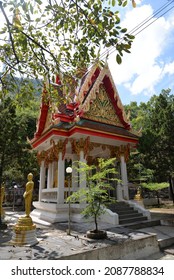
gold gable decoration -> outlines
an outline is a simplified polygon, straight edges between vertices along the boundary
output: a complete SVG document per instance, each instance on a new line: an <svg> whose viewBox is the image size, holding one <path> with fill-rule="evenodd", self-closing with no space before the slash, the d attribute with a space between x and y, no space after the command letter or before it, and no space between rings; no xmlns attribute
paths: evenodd
<svg viewBox="0 0 174 280"><path fill-rule="evenodd" d="M85 113L84 113L83 117L89 119L100 122L113 125L119 126L123 127L114 109L105 89L103 85L101 84L99 88L99 93L96 94L96 99L92 101L91 102L89 110Z"/></svg>
<svg viewBox="0 0 174 280"><path fill-rule="evenodd" d="M50 144L53 144L53 146L46 151L44 151L38 152L37 156L38 164L41 165L41 162L44 161L46 167L48 167L49 163L53 162L54 161L58 161L59 159L59 154L61 151L62 155L62 159L63 161L66 151L66 146L68 142L68 139L63 140L59 140L56 145L54 141L54 140L51 139Z"/></svg>

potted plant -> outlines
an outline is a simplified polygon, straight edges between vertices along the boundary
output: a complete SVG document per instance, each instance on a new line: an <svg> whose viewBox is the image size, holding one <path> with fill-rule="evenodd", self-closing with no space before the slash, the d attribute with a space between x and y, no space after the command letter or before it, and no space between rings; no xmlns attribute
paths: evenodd
<svg viewBox="0 0 174 280"><path fill-rule="evenodd" d="M86 218L92 217L95 225L95 229L87 231L87 237L95 239L102 239L107 237L107 231L99 230L98 225L98 220L101 215L106 211L106 206L114 201L109 195L109 190L113 189L112 185L112 181L118 180L114 175L118 173L115 168L115 158L107 159L98 158L98 161L96 165L89 165L83 162L79 162L78 172L82 172L83 176L82 175L82 180L86 180L87 188L82 188L72 194L67 200L73 203L79 202L80 203L84 203L84 208L82 212L81 212L84 216Z"/></svg>

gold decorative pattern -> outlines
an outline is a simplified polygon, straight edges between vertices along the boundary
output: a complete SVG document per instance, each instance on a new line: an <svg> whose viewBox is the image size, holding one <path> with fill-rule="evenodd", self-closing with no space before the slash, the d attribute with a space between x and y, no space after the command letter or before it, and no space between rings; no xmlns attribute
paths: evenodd
<svg viewBox="0 0 174 280"><path fill-rule="evenodd" d="M45 160L46 154L46 152L44 151L40 151L42 152L38 152L37 155L37 160L39 165L41 165L41 162Z"/></svg>
<svg viewBox="0 0 174 280"><path fill-rule="evenodd" d="M115 125L123 127L123 126L120 121L118 116L117 116L115 111L103 85L101 84L99 88L99 92L100 93L96 94L96 99L92 101L91 102L89 110L84 114L84 117L90 119L104 123L109 124Z"/></svg>
<svg viewBox="0 0 174 280"><path fill-rule="evenodd" d="M59 157L59 153L62 152L62 160L64 159L66 151L66 145L68 141L68 139L63 140L59 140L57 144L55 144L54 140L51 140L50 144L53 144L53 147L52 147L46 151L42 151L37 154L37 157L39 165L40 165L43 160L45 162L45 166L48 167L49 163L53 162L54 161L58 161Z"/></svg>
<svg viewBox="0 0 174 280"><path fill-rule="evenodd" d="M95 143L91 142L89 148L91 152L94 148L100 147L103 151L107 149L110 151L110 156L111 158L116 157L118 161L119 160L120 160L121 155L123 155L126 163L129 159L130 153L130 146L129 144L125 145L118 146L116 147L111 145L105 144ZM89 159L90 161L90 156Z"/></svg>
<svg viewBox="0 0 174 280"><path fill-rule="evenodd" d="M32 230L36 228L36 226L37 225L33 224L32 218L30 217L19 217L19 218L16 225L14 226L14 230L17 231L27 231Z"/></svg>
<svg viewBox="0 0 174 280"><path fill-rule="evenodd" d="M93 65L93 66L88 73L83 84L77 97L77 100L75 100L79 102L79 104L82 104L84 97L84 93L88 91L89 89L90 84L91 86L91 78L93 75L95 71L98 66L99 65L94 64L96 65Z"/></svg>
<svg viewBox="0 0 174 280"><path fill-rule="evenodd" d="M89 149L90 149L91 152L94 148L100 147L104 152L107 148L110 152L110 157L115 157L116 155L116 147L111 145L105 144L103 144L91 142L90 145Z"/></svg>
<svg viewBox="0 0 174 280"><path fill-rule="evenodd" d="M123 154L125 162L127 162L129 160L130 152L130 145L128 144L126 145L122 145L118 147L116 147L116 156L119 161L120 159L120 158Z"/></svg>
<svg viewBox="0 0 174 280"><path fill-rule="evenodd" d="M80 91L78 95L79 106L79 110L81 110L85 113L87 113L91 107L91 102L94 102L99 91L100 86L102 83L104 78L107 77L108 77L112 85L112 87L114 90L114 98L117 104L118 108L122 111L123 115L122 116L125 122L128 123L128 120L124 110L124 108L121 101L116 87L114 82L110 71L107 65L104 66L103 69L100 67L101 70L99 75L96 80L95 83L89 93L84 103L82 103L84 99L84 93L88 92L89 90L89 85L93 74L96 69L97 65L94 65L87 75L87 76L83 85L80 90Z"/></svg>
<svg viewBox="0 0 174 280"><path fill-rule="evenodd" d="M68 143L68 139L63 140L65 141L61 140L60 139L56 145L53 139L51 142L52 144L53 142L53 149L52 147L54 155L58 161L58 156L61 151L62 153L62 159L63 161L66 151L66 144Z"/></svg>
<svg viewBox="0 0 174 280"><path fill-rule="evenodd" d="M90 144L90 139L88 136L86 139L80 138L79 140L73 139L71 139L72 151L72 153L76 153L79 157L80 154L80 151L84 151L84 158L86 158L89 152Z"/></svg>

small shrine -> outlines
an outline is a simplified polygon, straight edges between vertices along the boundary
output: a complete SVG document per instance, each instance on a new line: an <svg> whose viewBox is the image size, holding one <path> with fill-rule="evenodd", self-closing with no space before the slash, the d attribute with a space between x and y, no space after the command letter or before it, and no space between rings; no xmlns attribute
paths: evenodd
<svg viewBox="0 0 174 280"><path fill-rule="evenodd" d="M80 188L87 188L85 179L81 180L82 174L77 172L74 167L78 161L94 164L97 158L101 157L104 158L116 157L115 166L117 170L120 183L114 183L110 196L114 197L116 201L129 200L129 196L127 172L126 164L129 158L130 150L136 147L139 138L138 134L134 132L126 115L114 82L110 71L107 65L103 67L95 64L91 69L86 72L82 78L79 86L70 93L70 102L66 104L62 102L57 105L51 103L47 94L46 86L43 88L42 99L36 132L31 142L33 149L37 151L37 155L40 168L39 199L33 203L35 208L31 214L37 217L52 223L68 220L68 204L65 202L68 195L68 175L66 171L67 166L72 168L71 181L71 192L75 192ZM80 214L83 205L75 204L71 206L71 219L75 221L79 221L83 218ZM60 80L58 76L54 85L57 90L57 97L60 101L63 94ZM106 219L114 224L118 223L117 215L108 210L106 214Z"/></svg>

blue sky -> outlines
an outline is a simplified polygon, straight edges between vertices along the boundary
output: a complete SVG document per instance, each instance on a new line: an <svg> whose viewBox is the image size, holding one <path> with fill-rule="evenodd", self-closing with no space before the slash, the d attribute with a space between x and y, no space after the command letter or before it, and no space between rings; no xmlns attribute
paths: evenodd
<svg viewBox="0 0 174 280"><path fill-rule="evenodd" d="M153 94L158 95L161 91L163 89L171 88L173 94L174 84L174 8L169 11L164 15L161 15L174 6L174 1L162 0L136 0L137 6L134 10L131 5L131 4L121 10L121 22L123 27L127 27L128 31L131 30L144 20L146 19L166 4L170 5L153 18L148 24L158 17L160 18L157 20L137 35L132 46L131 54L125 54L123 57L123 61L121 65L117 65L115 58L116 52L112 53L109 57L108 63L119 94L123 104L128 104L132 101L136 101L139 105L140 102L147 102Z"/></svg>

